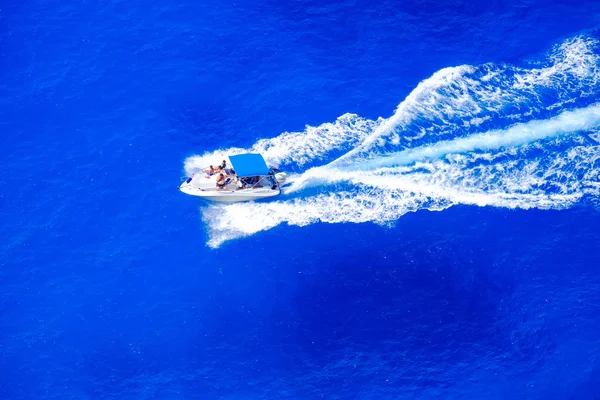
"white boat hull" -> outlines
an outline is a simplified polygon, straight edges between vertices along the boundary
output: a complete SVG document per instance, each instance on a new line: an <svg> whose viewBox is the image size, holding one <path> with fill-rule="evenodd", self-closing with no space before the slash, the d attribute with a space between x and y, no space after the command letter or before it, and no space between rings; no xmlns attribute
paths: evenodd
<svg viewBox="0 0 600 400"><path fill-rule="evenodd" d="M274 190L270 187L257 187L242 189L237 188L236 180L232 179L228 185L221 189L216 187L216 176L208 177L201 174L195 176L190 180L188 180L180 185L179 189L184 193L202 198L208 201L230 203L252 201L271 198L279 195L281 191L277 186Z"/></svg>

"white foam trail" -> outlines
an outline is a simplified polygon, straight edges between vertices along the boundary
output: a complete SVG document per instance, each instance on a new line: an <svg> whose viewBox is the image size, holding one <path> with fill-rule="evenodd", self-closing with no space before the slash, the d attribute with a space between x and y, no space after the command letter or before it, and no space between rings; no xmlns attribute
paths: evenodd
<svg viewBox="0 0 600 400"><path fill-rule="evenodd" d="M468 73L473 71L473 67L469 66L454 67L446 68L436 72L429 78L421 82L397 108L394 115L378 126L376 130L364 141L362 145L353 149L333 162L332 164L336 164L354 156L365 149L371 147L384 136L393 132L399 127L406 126L422 113L423 109L429 104L441 105L441 98L445 89L456 85L460 82L459 78ZM471 113L474 109L479 109L474 102L471 107L464 107L467 102L464 98L459 100L463 105L462 109L468 108ZM456 108L448 107L447 110L452 110Z"/></svg>
<svg viewBox="0 0 600 400"><path fill-rule="evenodd" d="M219 150L189 157L184 161L185 176L191 176L210 164L220 162L224 155L232 155L250 151L261 153L271 166L303 166L327 157L333 150L348 152L332 161L331 165L337 165L359 154L369 155L386 145L399 146L457 134L470 127L476 127L494 118L504 118L516 123L520 118L531 116L535 110L558 108L576 98L593 95L600 79L597 53L598 43L596 39L584 36L578 36L559 44L549 53L547 65L529 69L503 65L461 66L442 69L423 81L400 103L391 118L374 121L362 118L354 114L344 114L333 123L326 123L316 127L307 126L303 132L286 132L274 138L260 140L249 149L235 148ZM551 97L551 104L545 104L540 97L540 91Z"/></svg>
<svg viewBox="0 0 600 400"><path fill-rule="evenodd" d="M196 155L186 158L184 166L186 176L192 176L211 164L217 164L224 156L250 152L261 153L270 166L279 166L293 164L297 166L301 166L326 156L332 151L348 149L358 144L368 136L382 120L375 121L361 118L354 114L344 114L333 123L326 123L316 127L307 126L303 132L286 132L274 138L268 139L261 139L249 149L235 148L224 150L219 150L201 155Z"/></svg>
<svg viewBox="0 0 600 400"><path fill-rule="evenodd" d="M203 211L205 220L209 228L209 246L218 247L225 241L250 235L285 223L289 225L304 226L318 222L327 223L354 223L373 222L379 224L392 223L406 213L421 210L439 211L457 204L528 209L560 209L569 207L579 202L586 196L600 197L600 146L572 146L565 152L549 153L540 158L527 158L527 154L539 149L534 143L517 150L511 149L498 153L474 153L458 156L450 160L442 159L417 163L413 165L356 174L341 171L347 184L339 191L265 203L242 203L225 206L211 206ZM558 138L555 146L560 147L564 144L565 139ZM481 160L491 160L486 164L469 166ZM582 142L577 137L573 143Z"/></svg>
<svg viewBox="0 0 600 400"><path fill-rule="evenodd" d="M380 197L386 195L381 190L363 193L343 192L317 195L308 199L296 199L289 201L278 201L266 203L238 203L226 207L212 206L204 211L204 219L210 227L208 246L217 247L227 240L251 235L262 230L270 229L282 223L299 226L304 226L317 222L335 223L348 222L358 223L371 221L378 223L383 223L395 219L409 211L416 211L427 200L425 196L400 198L391 202L382 202ZM437 208L441 210L451 204L441 205Z"/></svg>
<svg viewBox="0 0 600 400"><path fill-rule="evenodd" d="M280 200L262 203L245 203L202 207L202 213L209 230L209 246L216 247L228 240L253 234L283 224L302 226L314 223L363 222L390 224L406 213L423 209L441 210L456 204L518 208L565 208L589 198L600 199L600 145L597 132L600 126L600 72L597 39L580 36L565 41L552 49L547 59L528 68L503 65L459 66L440 70L422 82L400 103L391 117L372 121L347 113L330 124L306 128L303 132L285 133L275 138L259 140L251 149L230 149L188 158L185 164L186 173L190 175L222 155L251 151L262 153L270 164L283 165L297 174L289 174L290 186ZM559 113L566 105L574 110ZM312 167L304 172L300 168Z"/></svg>
<svg viewBox="0 0 600 400"><path fill-rule="evenodd" d="M565 112L551 119L531 121L523 124L517 124L505 130L495 130L449 141L441 141L428 146L419 147L398 152L383 156L377 156L373 159L363 159L345 160L344 164L336 163L310 169L300 176L295 176L290 182L290 186L286 189L286 193L293 193L308 187L342 181L354 181L360 176L362 171L367 171L367 175L378 169L412 164L418 161L431 160L441 158L450 154L457 154L475 151L495 150L505 147L512 147L521 146L531 142L584 131L588 131L600 127L600 104L595 104L584 108Z"/></svg>
<svg viewBox="0 0 600 400"><path fill-rule="evenodd" d="M597 53L598 41L592 38L582 36L569 39L557 46L550 52L548 65L538 68L527 69L503 65L486 64L478 67L464 66L444 68L419 84L404 101L400 103L392 116L384 122L361 144L329 165L338 165L355 156L371 154L381 148L386 152L390 150L383 145L396 146L424 139L429 139L469 132L465 128L476 127L494 117L515 120L530 116L539 111L561 107L574 99L593 95L600 80L599 58Z"/></svg>
<svg viewBox="0 0 600 400"><path fill-rule="evenodd" d="M600 126L600 105L596 104L585 108L571 111L566 111L555 117L548 120L534 121L515 125L505 130L495 130L449 141L441 141L429 146L406 150L372 160L354 162L344 169L369 169L407 165L420 160L440 158L449 154L498 149L502 147L511 147L520 146L535 141L592 129Z"/></svg>

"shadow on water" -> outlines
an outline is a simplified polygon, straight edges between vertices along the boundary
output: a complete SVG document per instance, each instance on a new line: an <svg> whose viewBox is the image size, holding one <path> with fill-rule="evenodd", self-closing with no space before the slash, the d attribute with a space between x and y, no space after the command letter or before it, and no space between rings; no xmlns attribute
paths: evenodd
<svg viewBox="0 0 600 400"><path fill-rule="evenodd" d="M466 243L471 239L458 235L449 240L439 236L433 241L419 243L425 232L417 233L412 240L402 234L395 240L390 237L399 231L392 230L366 241L365 246L354 247L346 257L336 257L321 265L315 275L305 280L295 298L283 315L290 315L296 326L283 340L290 346L306 354L317 362L323 357L338 356L350 346L355 351L367 353L377 348L384 357L397 358L399 351L406 358L449 357L445 350L452 349L454 359L466 358L470 347L485 344L496 347L498 332L493 326L499 317L499 304L514 293L515 282L513 277L498 269L488 251L476 249ZM382 249L374 253L366 247L378 240Z"/></svg>
<svg viewBox="0 0 600 400"><path fill-rule="evenodd" d="M211 149L218 148L223 146L223 141L229 142L233 136L227 128L227 114L222 105L216 100L207 100L205 101L192 101L183 103L173 108L170 118L170 123L171 129L168 133L169 137L175 141L183 142L195 151L202 149Z"/></svg>
<svg viewBox="0 0 600 400"><path fill-rule="evenodd" d="M600 304L597 273L588 266L600 256L585 251L595 240L600 214L590 210L546 211L457 207L441 212L420 212L403 216L392 229L368 224L317 224L302 228L282 226L214 251L214 264L198 260L198 277L189 290L189 303L179 308L172 322L185 322L187 337L180 334L167 353L163 347L154 349L123 340L119 373L133 376L146 360L164 359L199 376L194 388L217 397L229 390L214 384L223 373L239 380L238 390L252 392L260 389L275 397L280 390L288 390L293 398L307 398L304 392L321 393L323 381L344 398L371 388L381 387L384 378L398 398L423 385L445 391L464 385L488 382L501 394L527 392L529 380L548 383L552 372L564 372L567 360L583 372L592 357L577 350L578 358L564 358L566 345L579 349L589 338L581 339L582 331L597 320L597 310L588 304ZM598 374L589 374L589 385L563 389L564 394L577 391L588 394ZM157 320L174 316L170 303L152 313ZM517 384L504 387L498 376L514 374ZM94 374L107 373L102 363L92 370Z"/></svg>
<svg viewBox="0 0 600 400"><path fill-rule="evenodd" d="M493 369L508 367L520 372L537 370L550 360L566 327L562 315L569 310L569 301L562 301L569 288L563 283L569 279L582 279L581 270L587 265L583 250L560 245L580 234L582 244L593 234L593 220L572 232L572 219L582 222L590 210L552 211L514 211L458 207L439 213L422 212L404 216L394 228L347 225L344 235L339 235L340 226L322 226L307 228L295 240L312 240L304 235L326 239L303 256L313 263L300 274L294 297L278 303L272 316L278 321L281 345L302 365L323 365L342 362L372 361L375 356L380 367L392 369L406 362L419 371L405 370L401 375L423 374L433 362L450 367L462 362L465 368L478 366L494 358Z"/></svg>

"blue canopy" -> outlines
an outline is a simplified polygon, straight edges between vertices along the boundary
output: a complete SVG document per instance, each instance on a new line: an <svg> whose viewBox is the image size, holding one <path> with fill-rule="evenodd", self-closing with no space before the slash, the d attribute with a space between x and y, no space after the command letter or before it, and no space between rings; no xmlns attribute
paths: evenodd
<svg viewBox="0 0 600 400"><path fill-rule="evenodd" d="M256 176L260 176L269 174L269 170L261 154L241 154L237 155L229 156L232 166L236 173L238 177Z"/></svg>

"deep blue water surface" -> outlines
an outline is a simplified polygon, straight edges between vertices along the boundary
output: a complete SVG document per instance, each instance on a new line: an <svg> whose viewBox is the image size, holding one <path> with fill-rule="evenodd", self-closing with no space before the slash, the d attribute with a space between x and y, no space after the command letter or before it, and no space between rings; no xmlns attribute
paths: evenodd
<svg viewBox="0 0 600 400"><path fill-rule="evenodd" d="M490 129L507 129L511 123L554 117L563 110L582 109L598 102L596 29L600 26L600 2L530 1L503 2L409 1L235 1L71 1L0 2L0 315L0 399L600 399L600 218L597 191L600 151L594 138L599 126L594 119L579 137L544 139L530 148L492 155L531 175L515 176L505 164L480 185L487 161L474 161L432 182L441 192L401 186L401 193L428 192L411 207L387 206L385 222L373 216L344 219L318 196L338 190L359 199L363 211L400 196L399 192L366 192L343 183L308 188L309 197L252 208L212 208L177 191L187 157L230 147L249 148L258 140L331 122L348 112L366 119L389 118L397 107L419 84L443 68L468 65L516 74L512 69L554 65L552 72L532 72L533 80L553 76L543 88L520 93L513 109L492 107L482 99L473 115L485 122L460 132L471 116L435 117L419 107L417 121L393 126L401 138L424 129L413 146L427 146L441 140L431 132L445 132L444 140ZM585 56L576 43L556 65L545 56L554 47L578 37L587 38L592 56L583 72L577 69ZM474 81L431 101L435 110L451 110L438 102L498 84L476 69ZM217 224L240 222L235 213L246 210L267 224L238 235ZM413 171L415 181L439 167L433 162ZM311 167L335 161L331 154L312 157ZM526 190L510 186L533 177L541 179ZM295 173L303 173L303 164L282 160ZM389 143L368 155L397 151ZM307 221L297 219L311 212L318 213ZM459 162L446 155L440 162ZM498 85L500 99L508 91Z"/></svg>

